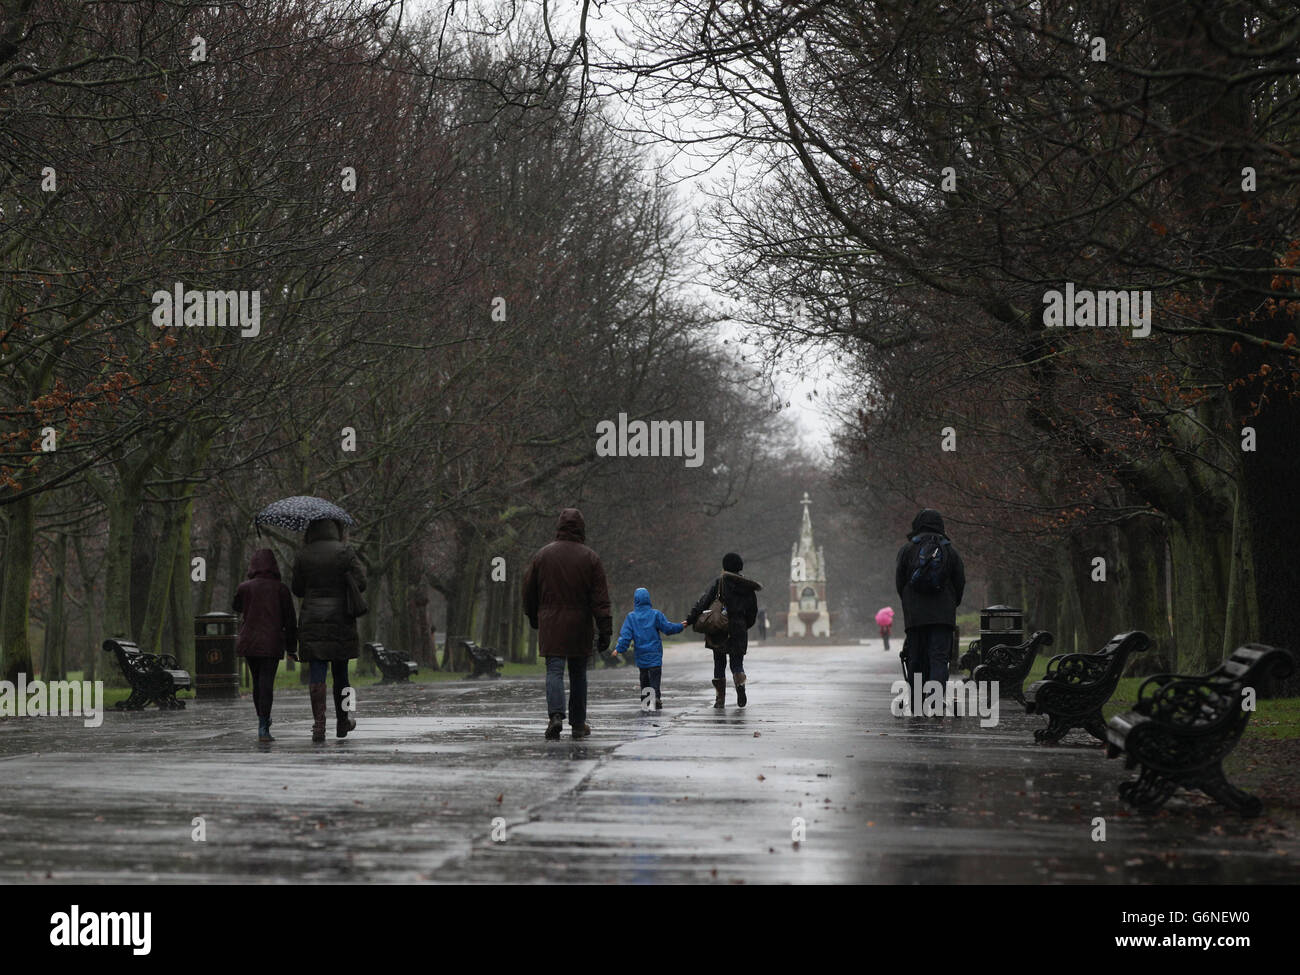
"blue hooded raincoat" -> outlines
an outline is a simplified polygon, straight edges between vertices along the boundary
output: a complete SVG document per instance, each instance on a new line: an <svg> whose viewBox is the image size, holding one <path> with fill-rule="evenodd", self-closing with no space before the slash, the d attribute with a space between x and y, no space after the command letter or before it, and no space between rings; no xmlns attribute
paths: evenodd
<svg viewBox="0 0 1300 975"><path fill-rule="evenodd" d="M661 667L663 648L659 634L678 634L685 628L681 623L670 622L663 613L652 606L647 588L637 588L634 595L634 609L627 616L622 626L616 650L619 654L625 652L630 644L635 645L635 663L640 668Z"/></svg>

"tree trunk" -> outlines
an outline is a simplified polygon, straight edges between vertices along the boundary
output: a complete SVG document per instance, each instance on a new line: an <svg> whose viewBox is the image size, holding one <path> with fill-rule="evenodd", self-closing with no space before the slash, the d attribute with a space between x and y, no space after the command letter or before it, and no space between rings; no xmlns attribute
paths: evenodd
<svg viewBox="0 0 1300 975"><path fill-rule="evenodd" d="M67 625L66 603L67 597L66 572L67 558L67 535L61 531L56 533L53 549L50 606L44 642L44 652L41 673L42 679L46 681L67 679L66 661Z"/></svg>
<svg viewBox="0 0 1300 975"><path fill-rule="evenodd" d="M198 600L194 610L196 615L202 615L212 611L213 605L216 578L218 569L221 564L223 539L221 531L212 531L212 539L205 557L206 566L205 577L201 585Z"/></svg>
<svg viewBox="0 0 1300 975"><path fill-rule="evenodd" d="M1209 519L1196 505L1188 505L1189 518L1168 524L1173 578L1173 644L1175 649L1177 670L1182 673L1202 674L1219 665L1226 632L1226 609L1232 541L1231 533L1215 519Z"/></svg>
<svg viewBox="0 0 1300 975"><path fill-rule="evenodd" d="M3 679L14 682L20 672L34 678L32 655L28 632L35 538L37 498L29 495L7 506L8 524L3 572L3 584L0 588L0 659L2 663Z"/></svg>
<svg viewBox="0 0 1300 975"><path fill-rule="evenodd" d="M1154 643L1146 653L1132 656L1126 672L1130 676L1141 676L1175 670L1175 656L1169 622L1168 587L1166 568L1167 541L1163 522L1155 516L1142 516L1128 519L1120 530L1119 560L1116 569L1122 615L1116 632L1136 629L1147 633Z"/></svg>
<svg viewBox="0 0 1300 975"><path fill-rule="evenodd" d="M131 476L119 480L107 500L108 522L108 540L104 558L105 570L104 579L105 595L104 636L134 639L131 605L132 558L135 537L136 517L142 496L141 476Z"/></svg>
<svg viewBox="0 0 1300 975"><path fill-rule="evenodd" d="M175 567L180 534L179 513L174 505L169 504L164 511L158 540L150 551L152 563L142 622L139 629L139 644L142 649L152 653L171 652L170 648L164 645L164 632L167 623L173 585L173 571Z"/></svg>

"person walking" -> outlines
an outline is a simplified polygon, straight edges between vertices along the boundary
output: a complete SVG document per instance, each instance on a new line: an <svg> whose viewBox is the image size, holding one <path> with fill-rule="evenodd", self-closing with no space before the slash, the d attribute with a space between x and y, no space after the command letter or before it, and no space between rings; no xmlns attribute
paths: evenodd
<svg viewBox="0 0 1300 975"><path fill-rule="evenodd" d="M523 582L524 610L531 626L539 631L539 653L546 658L546 695L549 720L544 736L549 740L559 739L565 717L564 672L567 660L569 679L568 717L574 739L583 739L592 733L586 720L587 700L587 669L595 639L595 652L603 656L609 648L612 634L611 605L604 568L598 555L586 545L585 520L577 508L565 508L559 516L555 539L535 553L526 570Z"/></svg>
<svg viewBox="0 0 1300 975"><path fill-rule="evenodd" d="M641 587L634 591L634 608L626 617L620 631L620 636L612 656L627 652L630 644L633 648L643 697L647 686L654 689L654 710L662 710L661 685L663 649L660 633L672 635L682 632L685 624L670 621L652 605L648 589Z"/></svg>
<svg viewBox="0 0 1300 975"><path fill-rule="evenodd" d="M755 623L758 612L756 594L762 588L760 584L742 575L743 561L740 555L728 552L722 559L723 573L712 583L692 608L685 621L691 627L716 599L720 598L729 618L729 627L726 633L719 636L706 635L706 646L713 651L714 669L715 708L725 708L726 672L729 664L735 686L738 706L744 708L747 704L746 677L744 670L744 657L747 651L748 631Z"/></svg>
<svg viewBox="0 0 1300 975"><path fill-rule="evenodd" d="M965 583L964 564L947 535L941 514L933 509L923 509L913 520L907 543L899 549L896 560L896 589L901 599L905 625L904 653L910 674L922 676L924 682L936 681L946 686L956 621L956 607L961 604Z"/></svg>
<svg viewBox="0 0 1300 975"><path fill-rule="evenodd" d="M238 587L233 599L233 608L241 617L235 654L244 658L250 672L253 698L258 721L258 741L268 743L274 740L270 732L275 677L281 659L287 652L292 660L297 647L297 630L293 600L288 586L283 583L274 554L270 549L260 549L253 553L246 579Z"/></svg>
<svg viewBox="0 0 1300 975"><path fill-rule="evenodd" d="M298 626L299 656L309 667L309 691L313 716L312 741L325 741L326 711L326 676L332 671L337 737L343 738L356 727L349 696L345 702L345 693L349 685L348 662L359 657L360 645L356 621L358 613L351 593L364 591L366 584L364 567L354 549L346 543L343 524L329 519L319 519L308 524L304 546L297 554L292 574L292 592L301 599Z"/></svg>
<svg viewBox="0 0 1300 975"><path fill-rule="evenodd" d="M883 643L884 651L888 652L890 648L890 640L892 632L892 624L894 616L894 610L890 607L884 607L875 614L875 620L880 629L880 633Z"/></svg>

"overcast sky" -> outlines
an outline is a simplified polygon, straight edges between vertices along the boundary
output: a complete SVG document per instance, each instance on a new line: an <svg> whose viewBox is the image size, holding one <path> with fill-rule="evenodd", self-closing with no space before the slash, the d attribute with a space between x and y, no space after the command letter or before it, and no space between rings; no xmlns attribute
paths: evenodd
<svg viewBox="0 0 1300 975"><path fill-rule="evenodd" d="M839 379L828 356L800 355L796 361L788 360L778 364L772 376L780 401L790 403L785 413L794 421L804 445L818 457L829 447L832 423L820 405L833 391ZM711 200L710 187L732 181L735 167L744 168L744 158L733 154L722 167L708 171L710 159L694 152L685 152L667 144L659 144L649 155L671 175L682 207L694 217L694 209ZM589 14L588 31L593 41L606 51L616 52L623 47L619 34L626 36L631 27L623 11L636 0L605 0L598 9L594 3ZM575 30L581 0L550 0L552 31ZM483 11L498 8L495 0L457 3L457 18L466 24ZM444 0L407 0L406 17L433 10L441 16L446 7ZM745 328L724 326L723 335L745 347L752 362L759 350L745 339ZM665 115L652 117L649 128L667 129L677 124ZM520 10L535 13L541 9L541 0L517 0ZM714 308L723 305L720 296L700 292ZM702 239L701 248L708 252L711 242Z"/></svg>

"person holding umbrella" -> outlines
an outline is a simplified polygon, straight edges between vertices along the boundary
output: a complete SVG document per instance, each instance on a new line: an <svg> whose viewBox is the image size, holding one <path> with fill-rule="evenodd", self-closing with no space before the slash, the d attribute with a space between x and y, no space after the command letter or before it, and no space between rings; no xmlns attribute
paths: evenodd
<svg viewBox="0 0 1300 975"><path fill-rule="evenodd" d="M880 634L884 645L883 650L888 653L890 647L890 640L894 610L890 607L884 607L875 614L875 620L880 629Z"/></svg>
<svg viewBox="0 0 1300 975"><path fill-rule="evenodd" d="M341 521L320 518L311 522L306 530L304 547L297 553L292 574L292 592L301 599L298 624L299 658L309 665L309 691L313 716L312 741L323 742L325 738L326 710L326 674L332 671L337 737L343 738L356 727L355 717L344 707L344 693L349 686L348 663L360 656L360 644L356 621L357 611L352 593L364 591L366 582L364 568L357 554L344 540L345 529Z"/></svg>
<svg viewBox="0 0 1300 975"><path fill-rule="evenodd" d="M355 719L345 705L345 692L349 686L348 663L361 655L356 619L367 611L361 596L366 586L365 570L355 550L345 542L346 527L355 523L349 514L337 505L319 498L300 496L277 501L258 514L254 523L305 532L304 545L297 553L292 571L291 591L300 598L297 632L300 659L309 666L309 692L313 716L312 741L321 743L325 740L327 675L332 672L337 737L343 738L356 727Z"/></svg>

